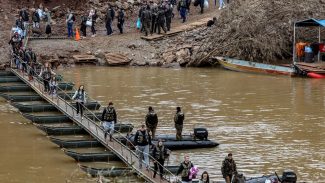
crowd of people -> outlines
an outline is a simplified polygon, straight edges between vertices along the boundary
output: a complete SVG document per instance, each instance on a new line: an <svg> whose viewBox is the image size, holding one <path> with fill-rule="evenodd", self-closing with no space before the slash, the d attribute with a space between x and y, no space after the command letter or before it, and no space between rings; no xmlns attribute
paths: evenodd
<svg viewBox="0 0 325 183"><path fill-rule="evenodd" d="M162 139L158 139L156 144L152 144L152 139L157 139L155 135L156 130L158 123L158 116L151 105L148 108L148 112L145 117L145 123L141 125L135 134L133 141L137 152L139 156L139 168L142 169L144 165L146 169L149 170L149 162L151 157L154 164L154 171L153 178L155 178L158 173L158 168L160 177L163 178L164 174L164 165L170 154L170 150L165 147ZM200 178L200 183L210 183L208 171L204 171L200 177L196 177L199 171L197 167L193 165L188 155L184 155L184 161L180 165L176 174L177 176L180 175L182 183L191 183L192 179L196 178ZM105 140L109 134L109 140L112 141L112 136L114 132L114 126L117 121L117 114L112 102L109 102L108 106L104 108L102 115L103 126L105 134ZM225 159L222 163L221 173L226 181L226 183L230 183L237 171L235 162L232 158L232 153L229 153ZM176 111L174 117L174 122L176 130L176 140L182 140L182 135L183 123L185 118L184 114L181 110L181 107L176 107ZM86 95L81 93L79 94L75 94L75 96L82 96ZM83 101L84 97L79 98L75 97ZM80 93L80 89L75 93ZM150 157L150 149L152 150Z"/></svg>
<svg viewBox="0 0 325 183"><path fill-rule="evenodd" d="M146 1L143 1L138 13L138 19L136 22L136 26L140 31L146 35L156 33L160 34L162 31L166 32L171 30L171 24L172 20L175 16L175 6L177 11L183 22L185 22L190 11L191 3L195 6L199 6L201 15L204 11L204 8L207 8L208 4L208 0L159 0L157 3L153 0ZM15 23L14 32L18 32L22 39L26 36L29 30L35 36L40 36L44 31L48 37L52 35L52 12L41 4L36 8L28 9L26 6L19 11L19 16ZM77 16L69 7L66 11L65 19L67 30L67 35L70 39L76 35L75 28L80 28L81 35L84 39L87 35L87 28L90 28L93 37L95 37L97 32L96 29L96 25L99 17L96 9L91 9L84 15ZM120 34L124 34L125 13L122 7L119 8L109 5L103 18L107 35L112 35L113 31L113 23L115 20ZM219 0L219 9L225 8L225 4L224 0ZM75 26L76 22L80 22L80 26ZM215 1L215 6L217 6L216 0ZM80 21L76 20L80 17ZM229 0L226 0L228 4Z"/></svg>

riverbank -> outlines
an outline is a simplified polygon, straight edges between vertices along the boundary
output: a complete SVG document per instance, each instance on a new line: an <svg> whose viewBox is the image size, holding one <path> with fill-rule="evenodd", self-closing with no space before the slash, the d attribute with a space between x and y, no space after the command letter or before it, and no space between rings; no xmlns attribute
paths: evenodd
<svg viewBox="0 0 325 183"><path fill-rule="evenodd" d="M119 35L115 21L113 25L114 33L110 36L105 35L106 32L104 24L100 23L96 25L97 33L96 37L90 37L90 31L88 27L88 37L79 41L69 40L34 40L29 42L29 47L32 47L42 62L55 60L65 64L73 64L74 62L73 55L85 55L83 54L95 55L98 61L98 65L106 65L105 53L119 53L128 57L131 61L130 66L152 66L175 67L184 66L182 61L190 55L190 50L186 47L181 49L175 45L174 52L174 56L178 55L179 59L176 58L171 60L167 60L163 58L163 53L170 50L171 45L164 42L172 38L166 37L161 41L146 41L140 38L144 34L139 32L135 27L135 23L137 14L135 10L131 15L127 15L127 19L125 25L125 33ZM182 24L176 9L174 9L175 17L172 21L171 31L175 30L178 27L192 23L208 17L212 19L212 17L217 16L220 12L216 6L212 5L213 1L211 0L209 9L205 9L204 15L199 13L199 7L191 6L191 11L186 22ZM2 43L0 51L1 55L6 55L2 62L6 62L9 58L9 45L4 43L9 39L10 31L7 32L3 32L1 37ZM65 27L57 24L53 26L56 31L55 35L65 35ZM5 30L10 30L11 26L15 19L14 17L8 17L6 24L3 24ZM10 9L18 12L18 9L11 6L3 9ZM56 30L60 27L60 31Z"/></svg>

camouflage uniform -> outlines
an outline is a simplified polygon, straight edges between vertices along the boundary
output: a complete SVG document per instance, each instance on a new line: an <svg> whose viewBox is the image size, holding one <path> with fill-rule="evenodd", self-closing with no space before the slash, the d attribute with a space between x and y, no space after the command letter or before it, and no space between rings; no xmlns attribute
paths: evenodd
<svg viewBox="0 0 325 183"><path fill-rule="evenodd" d="M176 112L176 113L174 117L175 126L176 130L176 140L182 140L182 136L183 122L185 118L183 113L180 111Z"/></svg>
<svg viewBox="0 0 325 183"><path fill-rule="evenodd" d="M237 170L236 169L236 164L234 160L229 158L228 156L227 156L224 161L223 161L221 170L223 177L226 181L226 183L230 183L231 180L233 175L234 175Z"/></svg>

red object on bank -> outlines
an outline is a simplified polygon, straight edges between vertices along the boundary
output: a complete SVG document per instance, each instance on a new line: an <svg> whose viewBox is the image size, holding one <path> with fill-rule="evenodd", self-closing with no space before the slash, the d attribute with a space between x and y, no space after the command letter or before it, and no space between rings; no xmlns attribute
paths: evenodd
<svg viewBox="0 0 325 183"><path fill-rule="evenodd" d="M319 74L311 72L307 74L308 77L313 78L320 79L325 78L325 75L323 74Z"/></svg>
<svg viewBox="0 0 325 183"><path fill-rule="evenodd" d="M319 46L319 51L324 53L325 51L325 44L324 43L320 43Z"/></svg>

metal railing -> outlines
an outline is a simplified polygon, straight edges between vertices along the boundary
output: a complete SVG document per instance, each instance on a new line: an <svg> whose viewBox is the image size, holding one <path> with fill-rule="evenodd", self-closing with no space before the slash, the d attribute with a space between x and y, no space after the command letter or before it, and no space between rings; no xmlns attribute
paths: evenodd
<svg viewBox="0 0 325 183"><path fill-rule="evenodd" d="M106 146L113 150L122 160L141 174L144 175L145 179L149 181L152 181L151 177L149 177L144 173L137 167L134 166L138 163L134 161L139 161L139 157L137 153L131 149L126 145L122 143L121 139L125 140L126 144L127 144L136 149L137 149L133 144L133 142L118 131L114 130L114 136L112 136L112 145L108 144L104 136L105 131L101 125L104 122L100 119L91 111L82 104L82 106L87 113L80 117L80 122L76 117L76 108L70 103L65 100L65 99L58 95L57 96L49 95L44 91L44 87L42 83L43 79L39 78L33 80L33 82L26 81L28 85L36 87L46 100L53 103L57 106L59 110L75 120L89 132L89 133L94 135L96 139ZM160 182L169 181L167 182L178 181L178 177L172 174L167 168L156 162L158 164L164 169L164 179L160 179L159 183ZM152 172L153 173L150 159L155 159L149 154L143 153L149 157L149 175L152 176ZM64 94L68 99L72 100L72 98L63 90L58 87L57 86L57 90ZM29 74L23 71L19 73L22 73L23 79L27 80ZM11 67L14 73L19 76L18 70ZM27 64L26 64L27 70L34 70ZM118 145L120 149L113 149ZM11 63L13 67L14 58ZM99 124L95 122L99 120ZM21 58L18 57L22 62Z"/></svg>

